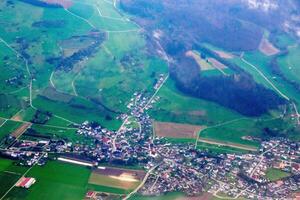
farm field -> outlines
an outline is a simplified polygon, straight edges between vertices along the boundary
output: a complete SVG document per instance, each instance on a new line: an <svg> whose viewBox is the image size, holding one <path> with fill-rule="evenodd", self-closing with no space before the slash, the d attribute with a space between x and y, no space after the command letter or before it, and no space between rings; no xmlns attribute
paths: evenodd
<svg viewBox="0 0 300 200"><path fill-rule="evenodd" d="M37 182L28 190L19 188L15 188L7 195L6 199L31 199L35 200L42 199L57 199L61 198L66 199L83 199L87 190L87 186L88 178L90 174L90 170L84 167L73 165L68 164L55 161L49 161L46 165L42 167L38 166L33 167L31 171L27 175L28 177L32 177L36 178Z"/></svg>
<svg viewBox="0 0 300 200"><path fill-rule="evenodd" d="M21 122L17 122L8 120L8 122L7 120L4 124L3 122L2 125L0 128L0 139L1 139L7 135L11 134L12 133L18 129L21 125L22 124Z"/></svg>
<svg viewBox="0 0 300 200"><path fill-rule="evenodd" d="M25 172L28 169L23 167L17 166L14 165L13 161L2 158L0 158L0 179L1 183L0 192L0 197L2 197L17 181L21 176L21 174Z"/></svg>
<svg viewBox="0 0 300 200"><path fill-rule="evenodd" d="M178 138L193 139L197 138L197 136L198 132L204 128L204 127L192 125L184 124L172 123L160 122L156 122L155 121L154 126L155 135L161 137L174 138Z"/></svg>
<svg viewBox="0 0 300 200"><path fill-rule="evenodd" d="M102 186L120 189L122 189L126 191L130 191L136 188L140 183L145 175L145 171L124 169L112 168L107 167L104 169L97 169L92 172L90 177L89 180L89 184Z"/></svg>

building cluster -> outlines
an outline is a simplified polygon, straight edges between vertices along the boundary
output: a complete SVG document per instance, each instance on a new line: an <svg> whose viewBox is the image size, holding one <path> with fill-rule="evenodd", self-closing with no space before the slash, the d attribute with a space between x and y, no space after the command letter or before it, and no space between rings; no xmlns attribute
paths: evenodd
<svg viewBox="0 0 300 200"><path fill-rule="evenodd" d="M175 144L161 138L153 137L152 121L146 111L157 99L156 95L151 96L147 93L135 93L128 105L129 112L118 117L124 121L119 130L112 131L96 123L84 122L78 128L77 134L81 135L93 142L93 145L68 143L63 140L52 140L52 139L36 141L18 140L8 148L1 151L4 156L19 160L20 164L31 166L35 164L43 165L49 152L59 156L58 160L92 167L96 167L102 163L110 163L126 165L141 165L150 172L146 182L139 192L145 195L160 195L167 192L181 191L191 196L195 196L207 191L218 197L256 199L287 199L300 190L300 143L290 141L283 138L274 138L268 141L262 141L260 150L256 153L240 154L214 154L195 148L194 144ZM276 180L270 180L267 175L267 169L278 169L289 175ZM165 81L162 75L154 86L156 92Z"/></svg>
<svg viewBox="0 0 300 200"><path fill-rule="evenodd" d="M206 190L218 197L238 198L243 197L247 199L263 199L267 198L274 199L284 199L291 198L300 188L300 167L299 169L300 144L281 138L263 142L259 153L236 155L238 154L226 154L212 155L206 152L193 149L191 146L187 145L162 144L156 145L157 157L149 167L153 166L158 163L161 163L149 177L145 185L140 191L143 195L161 195L162 193L174 191L182 191L189 195L193 196L202 192L202 190ZM277 180L269 180L266 174L267 169L278 169L288 173L287 177L283 177Z"/></svg>

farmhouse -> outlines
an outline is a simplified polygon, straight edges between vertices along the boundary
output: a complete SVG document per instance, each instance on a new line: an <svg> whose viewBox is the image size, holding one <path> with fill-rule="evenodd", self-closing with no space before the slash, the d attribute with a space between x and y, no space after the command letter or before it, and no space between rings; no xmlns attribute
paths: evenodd
<svg viewBox="0 0 300 200"><path fill-rule="evenodd" d="M23 177L16 183L16 187L20 187L28 189L29 188L36 182L36 179L34 178L29 178Z"/></svg>

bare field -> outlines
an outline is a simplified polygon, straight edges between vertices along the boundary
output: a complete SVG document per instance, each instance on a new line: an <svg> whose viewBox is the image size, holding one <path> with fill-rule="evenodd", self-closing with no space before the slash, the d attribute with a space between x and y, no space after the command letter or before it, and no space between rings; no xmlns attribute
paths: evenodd
<svg viewBox="0 0 300 200"><path fill-rule="evenodd" d="M23 124L17 129L13 132L12 131L11 136L15 137L16 138L20 137L32 124L30 123L25 123Z"/></svg>
<svg viewBox="0 0 300 200"><path fill-rule="evenodd" d="M209 144L224 146L236 148L241 149L248 151L257 151L257 148L250 146L239 144L228 142L219 141L210 139L207 139L199 138L198 141L201 142Z"/></svg>
<svg viewBox="0 0 300 200"><path fill-rule="evenodd" d="M265 55L267 56L271 56L276 54L280 52L280 50L276 48L273 44L268 41L267 39L263 38L259 46L259 51Z"/></svg>
<svg viewBox="0 0 300 200"><path fill-rule="evenodd" d="M179 138L193 138L191 139L197 138L197 134L205 127L186 124L169 123L159 122L155 122L154 124L155 134L160 137Z"/></svg>
<svg viewBox="0 0 300 200"><path fill-rule="evenodd" d="M214 52L218 54L221 58L228 59L230 59L234 58L234 55L231 54L223 51L215 50Z"/></svg>
<svg viewBox="0 0 300 200"><path fill-rule="evenodd" d="M106 168L104 169L97 169L93 171L89 179L89 183L91 184L100 185L111 187L124 189L128 190L131 189L135 189L140 183L144 177L146 173L144 171L140 170L133 170L114 168Z"/></svg>

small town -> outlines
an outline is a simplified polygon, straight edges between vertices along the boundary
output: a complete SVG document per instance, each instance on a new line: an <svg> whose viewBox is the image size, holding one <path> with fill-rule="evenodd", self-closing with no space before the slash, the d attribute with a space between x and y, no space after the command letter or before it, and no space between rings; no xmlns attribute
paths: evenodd
<svg viewBox="0 0 300 200"><path fill-rule="evenodd" d="M153 128L152 121L145 111L151 108L152 104L158 101L158 97L136 92L128 105L130 112L119 116L124 122L118 131L111 131L96 123L86 121L79 126L77 134L95 140L95 145L91 146L76 144L62 140L52 140L51 138L38 141L16 140L7 148L1 150L1 156L19 161L19 165L31 166L35 164L44 165L50 157L61 161L96 168L106 163L130 166L137 165L142 166L149 173L142 186L137 192L147 196L158 196L169 192L180 191L190 196L196 196L206 191L217 197L224 197L235 199L242 197L249 199L283 199L290 198L300 190L300 143L290 141L283 138L275 138L268 141L262 141L260 149L257 153L237 154L213 154L204 150L195 149L194 144L174 144L163 138L157 137L152 135ZM277 180L268 180L266 173L269 168L283 171L288 175ZM22 180L25 183L19 183L20 187L28 187L36 181L30 178ZM153 89L158 90L166 78L162 76Z"/></svg>

